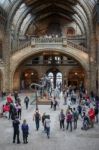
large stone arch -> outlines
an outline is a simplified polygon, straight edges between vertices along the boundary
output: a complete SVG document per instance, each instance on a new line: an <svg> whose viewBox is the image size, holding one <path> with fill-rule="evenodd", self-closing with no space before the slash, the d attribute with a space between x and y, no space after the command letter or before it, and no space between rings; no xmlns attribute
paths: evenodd
<svg viewBox="0 0 99 150"><path fill-rule="evenodd" d="M86 72L88 72L89 68L89 61L88 54L82 51L75 49L72 48L68 46L65 48L66 47L60 48L46 48L48 47L44 48L40 49L41 48L31 48L30 46L26 48L24 48L24 50L19 51L12 55L11 59L10 60L10 65L11 63L10 68L11 72L10 73L10 83L11 87L10 88L12 91L13 87L13 77L15 72L17 68L24 60L32 55L42 52L47 51L51 51L55 50L54 51L63 53L64 55L68 55L70 56L79 62Z"/></svg>

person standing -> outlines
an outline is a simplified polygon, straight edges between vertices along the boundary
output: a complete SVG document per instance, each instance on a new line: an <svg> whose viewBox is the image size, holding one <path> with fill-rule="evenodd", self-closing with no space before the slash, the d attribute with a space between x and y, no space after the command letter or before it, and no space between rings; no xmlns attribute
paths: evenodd
<svg viewBox="0 0 99 150"><path fill-rule="evenodd" d="M39 126L41 118L41 116L38 109L37 108L34 114L33 119L34 121L35 119L36 128L37 132L39 130Z"/></svg>
<svg viewBox="0 0 99 150"><path fill-rule="evenodd" d="M29 127L26 121L27 120L23 120L23 123L21 127L23 135L23 143L26 144L28 143L28 138L27 140L29 132Z"/></svg>
<svg viewBox="0 0 99 150"><path fill-rule="evenodd" d="M15 102L17 102L18 94L18 92L16 90L14 93Z"/></svg>
<svg viewBox="0 0 99 150"><path fill-rule="evenodd" d="M24 99L24 102L26 106L26 109L28 109L29 99L29 97L27 95Z"/></svg>
<svg viewBox="0 0 99 150"><path fill-rule="evenodd" d="M65 106L67 103L67 93L65 89L63 92L64 104Z"/></svg>
<svg viewBox="0 0 99 150"><path fill-rule="evenodd" d="M67 131L70 125L70 131L72 131L72 115L69 110L66 117L68 118L66 118L67 124L66 130L67 128Z"/></svg>
<svg viewBox="0 0 99 150"><path fill-rule="evenodd" d="M64 124L65 116L62 108L61 111L59 115L60 127L61 130L63 128L64 131Z"/></svg>
<svg viewBox="0 0 99 150"><path fill-rule="evenodd" d="M17 136L17 144L20 144L19 133L19 127L20 123L17 117L13 120L13 128L14 132L13 133L13 142L14 144Z"/></svg>
<svg viewBox="0 0 99 150"><path fill-rule="evenodd" d="M56 108L58 103L56 99L56 97L54 97L53 104L54 111L56 111Z"/></svg>
<svg viewBox="0 0 99 150"><path fill-rule="evenodd" d="M77 129L77 125L78 117L78 113L74 107L73 110L73 119L74 125L74 129Z"/></svg>
<svg viewBox="0 0 99 150"><path fill-rule="evenodd" d="M51 96L50 100L49 98L50 102L50 108L53 108L53 97Z"/></svg>
<svg viewBox="0 0 99 150"><path fill-rule="evenodd" d="M11 119L13 113L14 105L15 104L11 103L9 105L10 108L9 113L9 119Z"/></svg>
<svg viewBox="0 0 99 150"><path fill-rule="evenodd" d="M96 104L94 109L95 111L95 120L97 124L98 122L98 112L99 114L98 106Z"/></svg>
<svg viewBox="0 0 99 150"><path fill-rule="evenodd" d="M47 138L50 138L50 126L51 120L50 119L50 115L48 115L45 120L44 123L46 127Z"/></svg>
<svg viewBox="0 0 99 150"><path fill-rule="evenodd" d="M94 127L95 115L95 110L92 108L90 108L88 112L89 117L91 126L93 128Z"/></svg>
<svg viewBox="0 0 99 150"><path fill-rule="evenodd" d="M22 108L21 103L19 103L18 106L18 117L21 121Z"/></svg>
<svg viewBox="0 0 99 150"><path fill-rule="evenodd" d="M46 113L43 113L42 118L42 124L44 128L44 131L46 131L46 126L44 122L46 118Z"/></svg>

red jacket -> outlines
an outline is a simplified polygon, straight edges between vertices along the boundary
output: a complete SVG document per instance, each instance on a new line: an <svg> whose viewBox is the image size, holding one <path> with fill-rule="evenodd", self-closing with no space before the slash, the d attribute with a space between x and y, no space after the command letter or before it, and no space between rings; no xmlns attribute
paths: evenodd
<svg viewBox="0 0 99 150"><path fill-rule="evenodd" d="M12 103L13 101L11 97L12 96L7 96L7 101L8 103Z"/></svg>
<svg viewBox="0 0 99 150"><path fill-rule="evenodd" d="M69 113L68 112L66 120L67 122L71 122L72 120L72 115L73 114Z"/></svg>
<svg viewBox="0 0 99 150"><path fill-rule="evenodd" d="M3 112L9 112L10 109L9 105L4 105L3 108Z"/></svg>
<svg viewBox="0 0 99 150"><path fill-rule="evenodd" d="M95 118L95 112L93 108L90 108L88 112L88 113L90 120L94 120Z"/></svg>

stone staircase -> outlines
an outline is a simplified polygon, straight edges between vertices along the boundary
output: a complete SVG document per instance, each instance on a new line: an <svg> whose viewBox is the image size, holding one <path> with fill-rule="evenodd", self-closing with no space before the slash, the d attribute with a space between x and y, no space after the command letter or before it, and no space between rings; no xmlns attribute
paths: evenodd
<svg viewBox="0 0 99 150"><path fill-rule="evenodd" d="M37 101L37 104L40 105L50 105L51 102L48 98L44 97L43 98L39 98Z"/></svg>

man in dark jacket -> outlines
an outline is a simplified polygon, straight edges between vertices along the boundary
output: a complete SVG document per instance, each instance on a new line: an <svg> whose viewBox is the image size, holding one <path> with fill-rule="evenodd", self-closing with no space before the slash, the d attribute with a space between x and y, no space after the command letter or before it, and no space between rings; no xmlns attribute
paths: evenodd
<svg viewBox="0 0 99 150"><path fill-rule="evenodd" d="M64 124L65 116L62 108L61 111L59 115L60 127L61 130L63 128L64 131Z"/></svg>
<svg viewBox="0 0 99 150"><path fill-rule="evenodd" d="M29 99L29 97L27 95L24 99L24 102L26 106L26 109L28 109Z"/></svg>
<svg viewBox="0 0 99 150"><path fill-rule="evenodd" d="M17 136L17 144L20 144L19 135L19 127L20 123L17 117L13 120L13 127L14 131L13 136L13 142L14 144Z"/></svg>
<svg viewBox="0 0 99 150"><path fill-rule="evenodd" d="M26 124L26 120L24 120L22 126L21 127L23 135L23 143L26 144L28 143L28 140L27 140L29 132L29 127L27 123Z"/></svg>

